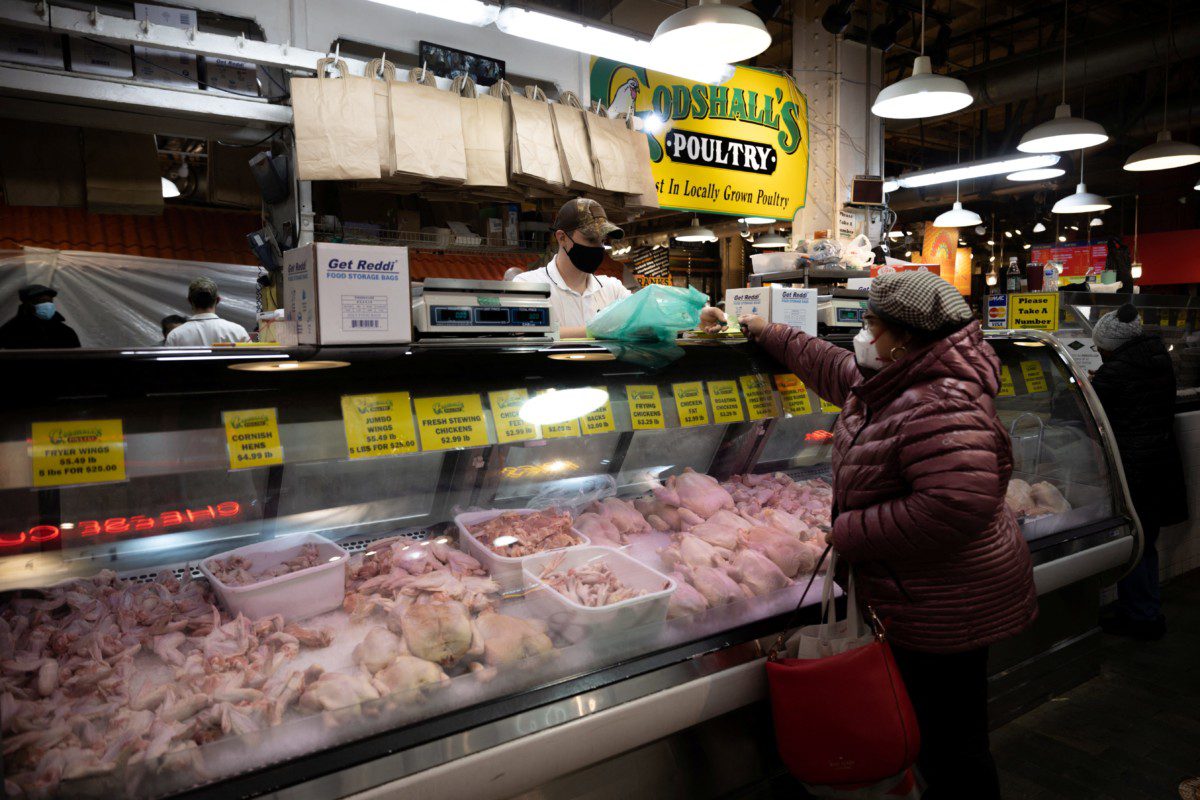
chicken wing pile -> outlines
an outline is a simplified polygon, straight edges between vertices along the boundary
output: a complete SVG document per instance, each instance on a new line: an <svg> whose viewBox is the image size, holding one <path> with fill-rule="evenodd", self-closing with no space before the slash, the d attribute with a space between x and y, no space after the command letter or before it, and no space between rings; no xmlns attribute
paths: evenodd
<svg viewBox="0 0 1200 800"><path fill-rule="evenodd" d="M522 557L550 550L563 548L581 544L582 540L571 531L572 519L568 512L561 512L553 507L545 510L527 514L507 512L469 529L472 535L482 544L498 555L506 557Z"/></svg>

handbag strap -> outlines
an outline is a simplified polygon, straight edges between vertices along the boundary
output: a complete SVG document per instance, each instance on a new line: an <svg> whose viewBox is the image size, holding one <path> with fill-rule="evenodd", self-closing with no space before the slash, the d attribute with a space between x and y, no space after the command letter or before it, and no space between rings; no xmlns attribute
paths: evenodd
<svg viewBox="0 0 1200 800"><path fill-rule="evenodd" d="M784 625L784 629L779 635L768 652L767 657L769 661L777 660L784 647L787 632L796 627L799 622L804 604L810 590L826 559L832 551L832 545L827 545L812 572L795 610ZM828 580L833 580L831 575Z"/></svg>

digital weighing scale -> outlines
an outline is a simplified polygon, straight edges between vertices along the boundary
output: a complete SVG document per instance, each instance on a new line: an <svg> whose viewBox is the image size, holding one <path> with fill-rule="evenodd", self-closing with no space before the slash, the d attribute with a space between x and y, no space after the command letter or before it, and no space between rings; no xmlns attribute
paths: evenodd
<svg viewBox="0 0 1200 800"><path fill-rule="evenodd" d="M419 338L521 337L526 339L547 340L557 338L557 321L552 318L549 284L507 281L428 278L412 285L412 311L414 330Z"/></svg>
<svg viewBox="0 0 1200 800"><path fill-rule="evenodd" d="M818 327L820 332L839 332L858 331L862 327L868 303L868 291L834 288L829 295L818 295Z"/></svg>

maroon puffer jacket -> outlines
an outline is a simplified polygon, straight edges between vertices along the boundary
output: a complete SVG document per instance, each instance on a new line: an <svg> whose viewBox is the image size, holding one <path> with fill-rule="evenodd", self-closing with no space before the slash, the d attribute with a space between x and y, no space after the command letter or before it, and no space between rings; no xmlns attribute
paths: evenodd
<svg viewBox="0 0 1200 800"><path fill-rule="evenodd" d="M1011 441L995 414L994 400L999 384L999 361L975 322L865 379L850 352L780 324L769 326L761 338L762 346L822 397L844 408L835 428L832 466L835 506L833 540L836 550L854 565L861 601L874 607L897 645L927 652L953 652L977 648L1010 637L1027 627L1036 616L1037 604L1029 550L1004 499L1012 468Z"/></svg>

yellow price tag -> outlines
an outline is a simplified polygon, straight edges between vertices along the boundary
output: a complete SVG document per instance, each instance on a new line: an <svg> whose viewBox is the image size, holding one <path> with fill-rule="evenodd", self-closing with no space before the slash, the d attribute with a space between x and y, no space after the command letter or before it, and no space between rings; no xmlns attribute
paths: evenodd
<svg viewBox="0 0 1200 800"><path fill-rule="evenodd" d="M705 401L702 381L674 384L672 388L676 407L681 427L690 427L709 424L709 416Z"/></svg>
<svg viewBox="0 0 1200 800"><path fill-rule="evenodd" d="M414 401L423 450L440 450L483 446L489 444L488 433L480 396L476 394L419 398Z"/></svg>
<svg viewBox="0 0 1200 800"><path fill-rule="evenodd" d="M1015 390L1012 375L1009 367L1005 365L1001 365L1001 375L1000 388L998 392L998 396L1005 397L1015 396Z"/></svg>
<svg viewBox="0 0 1200 800"><path fill-rule="evenodd" d="M74 420L33 423L31 439L33 474L33 486L40 487L122 481L126 480L125 461L125 446L121 419L101 420Z"/></svg>
<svg viewBox="0 0 1200 800"><path fill-rule="evenodd" d="M539 436L537 427L520 418L519 410L528 399L528 392L524 388L490 392L488 396L498 441L501 444L537 439Z"/></svg>
<svg viewBox="0 0 1200 800"><path fill-rule="evenodd" d="M784 411L791 416L802 415L811 413L811 403L805 385L793 374L779 374L774 376L776 385L783 403Z"/></svg>
<svg viewBox="0 0 1200 800"><path fill-rule="evenodd" d="M654 385L626 385L626 392L633 430L660 429L665 429L665 421L658 387Z"/></svg>
<svg viewBox="0 0 1200 800"><path fill-rule="evenodd" d="M1048 331L1057 331L1059 324L1059 292L1033 292L1031 293L1016 293L1008 295L1008 325L1010 329L1028 329Z"/></svg>
<svg viewBox="0 0 1200 800"><path fill-rule="evenodd" d="M746 400L749 417L752 421L777 416L777 409L771 389L764 375L749 375L740 377L743 394Z"/></svg>
<svg viewBox="0 0 1200 800"><path fill-rule="evenodd" d="M222 417L224 425L231 471L283 464L284 456L277 421L277 412L275 408L254 409L223 412Z"/></svg>
<svg viewBox="0 0 1200 800"><path fill-rule="evenodd" d="M416 452L418 448L409 392L376 394L342 396L341 403L348 454L351 459L379 457Z"/></svg>
<svg viewBox="0 0 1200 800"><path fill-rule="evenodd" d="M825 413L830 413L837 414L841 412L842 408L830 402L823 399L820 400L820 410Z"/></svg>
<svg viewBox="0 0 1200 800"><path fill-rule="evenodd" d="M541 434L542 438L547 439L577 437L581 435L580 428L579 419L575 419L566 422L553 424L545 424L541 425Z"/></svg>
<svg viewBox="0 0 1200 800"><path fill-rule="evenodd" d="M708 385L709 395L713 410L714 420L719 423L743 422L745 418L736 381L710 381Z"/></svg>
<svg viewBox="0 0 1200 800"><path fill-rule="evenodd" d="M582 418L583 433L588 435L612 432L616 430L614 417L611 406L611 401L606 399L604 405Z"/></svg>
<svg viewBox="0 0 1200 800"><path fill-rule="evenodd" d="M1021 361L1020 364L1022 374L1025 381L1026 388L1029 393L1038 393L1048 391L1048 383L1042 368L1038 362L1034 361Z"/></svg>

